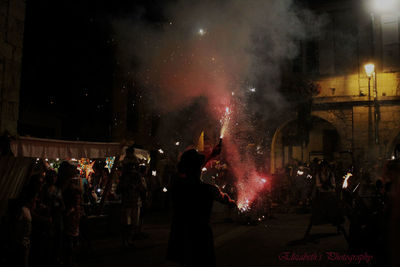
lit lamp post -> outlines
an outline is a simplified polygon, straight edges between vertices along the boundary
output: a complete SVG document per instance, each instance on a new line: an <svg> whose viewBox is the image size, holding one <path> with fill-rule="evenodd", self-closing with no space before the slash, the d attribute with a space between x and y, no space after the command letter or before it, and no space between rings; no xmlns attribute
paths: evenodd
<svg viewBox="0 0 400 267"><path fill-rule="evenodd" d="M366 76L367 74L368 80L368 99L369 103L368 104L370 108L370 104L371 98L370 100L371 92L371 79L373 79L373 85L374 105L374 120L375 140L375 144L379 144L379 130L378 126L379 114L378 110L377 93L377 89L375 85L376 76L375 73L375 65L371 63L367 63L369 64L364 65Z"/></svg>
<svg viewBox="0 0 400 267"><path fill-rule="evenodd" d="M377 38L375 38L375 27L379 26L380 29L381 25L381 21L380 19L382 15L393 14L397 16L400 9L400 0L368 0L368 7L371 17L372 22L371 26L372 50L372 55L375 60L377 59L375 52L376 45L375 43L375 39L380 40L382 40L381 36ZM379 107L377 99L377 81L374 64L365 64L365 70L369 80L369 89L370 87L370 81L373 76L374 80L373 86L374 90L374 116L375 128L375 144L379 144L379 119L380 121L379 112ZM379 19L377 26L376 24L375 16Z"/></svg>

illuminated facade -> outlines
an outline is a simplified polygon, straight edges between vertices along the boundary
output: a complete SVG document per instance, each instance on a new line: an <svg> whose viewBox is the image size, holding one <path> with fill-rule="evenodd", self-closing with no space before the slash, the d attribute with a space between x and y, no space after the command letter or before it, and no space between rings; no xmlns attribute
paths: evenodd
<svg viewBox="0 0 400 267"><path fill-rule="evenodd" d="M274 134L271 149L271 171L276 172L294 160L308 162L315 158L323 158L328 160L351 159L361 164L391 157L395 146L400 142L400 60L399 11L397 6L382 8L382 1L379 10L373 0L357 1L318 1L330 3L320 4L311 4L311 8L322 17L321 33L317 39L301 43L301 53L292 66L293 72L299 73L320 86L320 91L313 99L308 140L297 142L290 139L291 132L296 131L297 118L290 119L279 127ZM374 64L374 73L367 74L364 66L369 63ZM399 1L391 1L395 4Z"/></svg>

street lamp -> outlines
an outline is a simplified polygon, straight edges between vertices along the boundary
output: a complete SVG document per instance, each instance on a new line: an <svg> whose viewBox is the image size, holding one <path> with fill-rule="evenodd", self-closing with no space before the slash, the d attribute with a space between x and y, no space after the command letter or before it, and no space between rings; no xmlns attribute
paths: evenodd
<svg viewBox="0 0 400 267"><path fill-rule="evenodd" d="M374 73L375 69L375 65L371 63L367 63L369 64L365 64L364 66L366 74L369 79L370 80Z"/></svg>
<svg viewBox="0 0 400 267"><path fill-rule="evenodd" d="M379 142L379 130L378 126L379 116L379 109L377 99L376 77L375 74L375 66L373 63L369 63L364 65L365 72L368 78L368 101L370 101L370 93L371 78L373 78L374 79L373 84L374 104L374 119L375 139L375 143L378 144ZM370 102L368 104L369 108L370 106Z"/></svg>
<svg viewBox="0 0 400 267"><path fill-rule="evenodd" d="M372 10L377 13L390 13L394 12L399 9L400 5L399 1L397 0L372 0L370 3L370 10Z"/></svg>

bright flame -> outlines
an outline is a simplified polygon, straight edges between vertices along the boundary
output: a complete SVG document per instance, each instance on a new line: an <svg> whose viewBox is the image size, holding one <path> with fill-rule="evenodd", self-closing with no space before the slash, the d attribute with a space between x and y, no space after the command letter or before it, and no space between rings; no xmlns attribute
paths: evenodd
<svg viewBox="0 0 400 267"><path fill-rule="evenodd" d="M347 188L348 186L348 180L352 175L351 173L347 173L343 178L344 178L344 182L343 183L342 188Z"/></svg>

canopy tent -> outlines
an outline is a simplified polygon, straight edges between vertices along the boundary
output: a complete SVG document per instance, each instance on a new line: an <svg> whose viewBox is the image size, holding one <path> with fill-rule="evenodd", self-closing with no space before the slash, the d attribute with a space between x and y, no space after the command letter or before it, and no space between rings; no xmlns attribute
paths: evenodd
<svg viewBox="0 0 400 267"><path fill-rule="evenodd" d="M29 137L20 137L16 140L11 142L11 149L16 157L45 158L50 158L54 159L58 158L62 159L83 158L104 158L108 156L117 156L123 154L123 146L119 143L108 143L92 142L70 141L37 138Z"/></svg>
<svg viewBox="0 0 400 267"><path fill-rule="evenodd" d="M0 216L4 214L7 205L8 199L17 197L26 181L31 174L32 167L35 161L31 158L70 160L84 158L97 159L115 156L122 160L125 155L125 146L119 143L81 142L83 141L70 141L47 139L28 137L21 137L11 142L11 148L15 157L8 157L0 158ZM150 158L150 154L147 150L135 149L134 154L139 159L149 162Z"/></svg>

